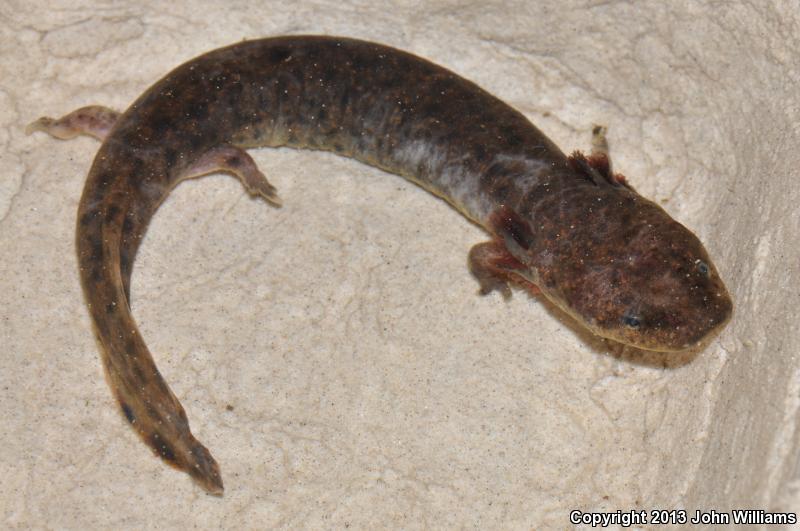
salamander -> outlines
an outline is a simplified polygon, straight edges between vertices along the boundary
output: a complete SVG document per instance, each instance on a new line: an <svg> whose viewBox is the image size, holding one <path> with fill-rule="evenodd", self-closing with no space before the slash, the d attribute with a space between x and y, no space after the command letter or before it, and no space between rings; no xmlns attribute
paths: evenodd
<svg viewBox="0 0 800 531"><path fill-rule="evenodd" d="M698 238L655 203L640 196L622 175L613 173L606 149L597 146L587 157L579 152L566 155L521 113L457 74L412 54L372 42L328 36L287 36L242 42L209 52L174 69L141 95L123 114L101 106L84 107L58 119L43 117L29 125L28 132L43 131L62 139L86 133L102 141L86 181L78 209L76 239L80 277L108 381L126 419L159 457L192 476L210 494L224 492L219 467L209 451L192 435L184 409L160 374L132 316L129 302L132 265L145 231L158 206L180 181L219 171L234 174L250 194L280 206L279 196L245 149L280 146L331 151L402 176L437 195L487 231L489 239L472 247L467 261L484 294L513 285L540 294L596 335L639 348L667 352L690 348L722 329L732 311L732 301L718 272Z"/></svg>

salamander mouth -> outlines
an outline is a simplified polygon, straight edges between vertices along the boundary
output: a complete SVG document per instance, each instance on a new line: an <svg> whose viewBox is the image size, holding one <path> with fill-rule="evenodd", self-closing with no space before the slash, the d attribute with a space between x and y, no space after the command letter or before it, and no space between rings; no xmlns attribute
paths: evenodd
<svg viewBox="0 0 800 531"><path fill-rule="evenodd" d="M617 326L598 332L605 337L641 349L665 352L677 352L689 349L716 335L724 327L731 317L733 304L725 289L719 291L712 302L703 307L699 307L683 311L651 315L626 312L622 316Z"/></svg>

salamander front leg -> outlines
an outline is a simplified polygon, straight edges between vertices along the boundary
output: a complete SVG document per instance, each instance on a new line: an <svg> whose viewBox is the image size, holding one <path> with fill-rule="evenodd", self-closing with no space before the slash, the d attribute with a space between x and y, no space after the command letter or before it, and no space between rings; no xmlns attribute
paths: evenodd
<svg viewBox="0 0 800 531"><path fill-rule="evenodd" d="M99 140L104 140L119 117L120 113L107 107L95 105L80 108L58 119L54 119L50 117L42 117L29 124L24 132L29 135L37 131L44 132L56 138L64 140L71 139L79 135L91 136Z"/></svg>
<svg viewBox="0 0 800 531"><path fill-rule="evenodd" d="M270 184L266 177L258 168L255 162L245 150L230 145L224 145L211 149L194 162L185 172L181 179L193 178L217 172L223 172L230 173L237 177L250 195L254 197L260 196L275 206L280 207L283 201L278 197L276 188Z"/></svg>
<svg viewBox="0 0 800 531"><path fill-rule="evenodd" d="M496 290L500 292L505 299L509 299L511 295L509 284L514 284L526 290L533 296L538 295L540 292L537 286L523 277L525 266L509 253L504 243L498 239L474 245L469 253L468 262L471 273L475 276L480 285L480 295L486 295Z"/></svg>

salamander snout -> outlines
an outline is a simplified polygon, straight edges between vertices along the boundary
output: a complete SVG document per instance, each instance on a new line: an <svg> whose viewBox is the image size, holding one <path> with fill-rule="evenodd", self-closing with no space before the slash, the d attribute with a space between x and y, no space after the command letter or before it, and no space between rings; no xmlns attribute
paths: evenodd
<svg viewBox="0 0 800 531"><path fill-rule="evenodd" d="M663 351L678 351L690 348L719 330L729 320L732 310L732 302L722 282L707 290L700 286L687 286L683 292L678 290L672 292L672 300L659 301L659 296L648 299L648 292L631 307L626 308L620 316L618 326L609 326L604 335L622 342L645 349Z"/></svg>
<svg viewBox="0 0 800 531"><path fill-rule="evenodd" d="M604 294L607 298L604 302L606 318L598 320L598 333L609 338L644 349L662 351L678 351L690 348L719 330L730 318L733 305L728 291L702 245L692 233L673 220L663 237L650 240L658 244L641 251L634 247L626 249L626 259L617 261L610 273L613 278Z"/></svg>
<svg viewBox="0 0 800 531"><path fill-rule="evenodd" d="M549 243L534 259L544 288L543 293L598 335L643 349L659 351L678 351L690 348L720 330L732 315L732 301L725 286L702 244L696 236L655 204L627 191L614 191L615 195L603 196L594 190L584 208L577 209L576 219L570 221L569 226L574 228L567 236ZM559 267L553 267L554 260L545 260L552 255L558 256Z"/></svg>

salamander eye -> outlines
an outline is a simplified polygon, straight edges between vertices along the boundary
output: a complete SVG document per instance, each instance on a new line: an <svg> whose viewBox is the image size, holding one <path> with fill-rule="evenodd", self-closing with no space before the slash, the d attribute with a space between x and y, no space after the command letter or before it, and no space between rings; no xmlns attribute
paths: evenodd
<svg viewBox="0 0 800 531"><path fill-rule="evenodd" d="M631 314L627 314L623 316L622 321L624 325L634 330L640 328L641 324L641 320L636 316Z"/></svg>
<svg viewBox="0 0 800 531"><path fill-rule="evenodd" d="M696 267L697 269L702 275L707 277L709 273L709 266L703 261L699 259L695 261Z"/></svg>

